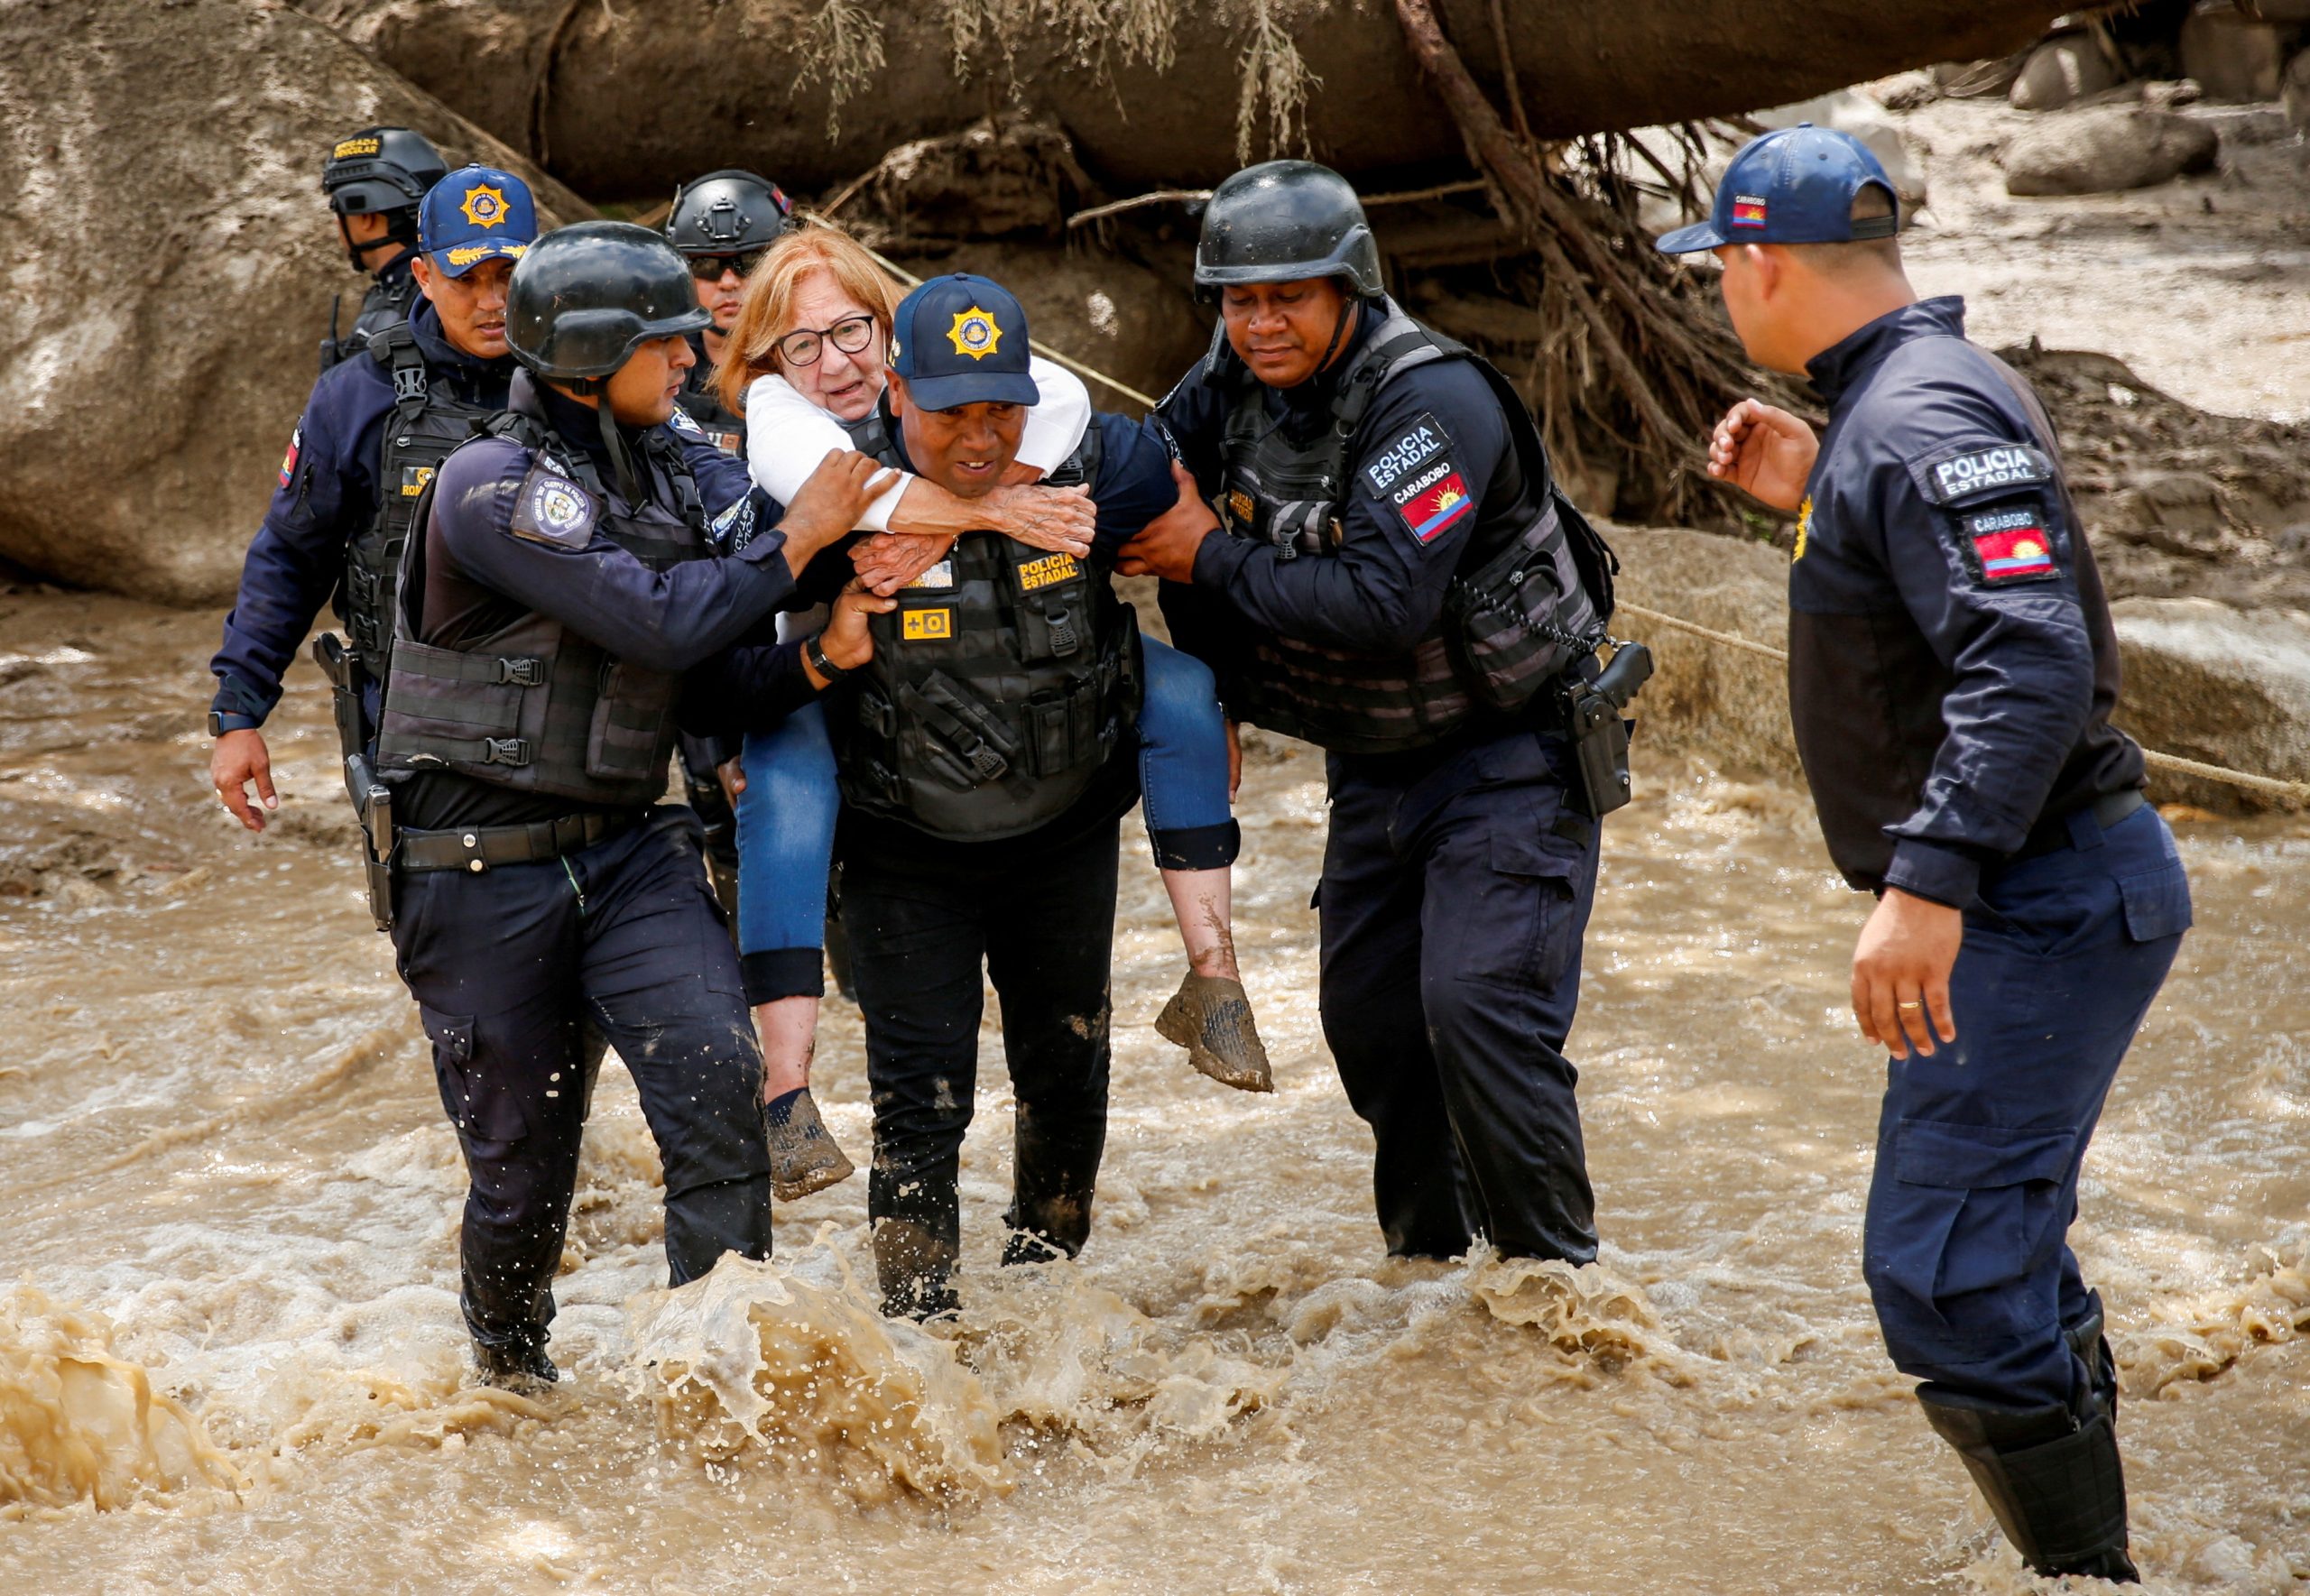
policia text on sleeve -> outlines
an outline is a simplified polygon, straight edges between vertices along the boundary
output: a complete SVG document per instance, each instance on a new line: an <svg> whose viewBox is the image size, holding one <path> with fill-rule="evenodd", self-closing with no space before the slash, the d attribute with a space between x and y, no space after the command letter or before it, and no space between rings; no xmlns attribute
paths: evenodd
<svg viewBox="0 0 2310 1596"><path fill-rule="evenodd" d="M1213 347L1150 418L1219 513L1194 494L1126 549L1126 568L1157 573L1176 638L1215 666L1229 715L1326 748L1332 817L1322 881L1321 1012L1351 1103L1376 1134L1375 1195L1385 1243L1397 1254L1457 1257L1479 1233L1510 1254L1588 1260L1596 1245L1567 1039L1603 816L1626 799L1624 699L1646 673L1646 656L1632 645L1599 669L1611 610L1612 556L1553 483L1535 425L1505 382L1477 357L1408 317L1382 291L1377 248L1353 189L1337 174L1306 161L1249 168L1219 187L1205 213L1196 280L1223 312Z"/></svg>

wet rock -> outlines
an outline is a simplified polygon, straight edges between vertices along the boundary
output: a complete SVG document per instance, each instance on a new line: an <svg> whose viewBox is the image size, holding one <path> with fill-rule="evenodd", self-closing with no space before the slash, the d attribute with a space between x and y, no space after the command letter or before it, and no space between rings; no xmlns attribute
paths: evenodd
<svg viewBox="0 0 2310 1596"><path fill-rule="evenodd" d="M360 293L334 241L317 178L330 140L364 123L407 123L430 135L453 162L476 157L522 167L513 153L300 13L231 0L96 0L91 5L0 6L0 60L42 62L39 72L0 71L0 191L15 196L0 309L0 557L60 580L176 603L215 602L229 595L314 369L331 292ZM541 198L564 218L585 209L559 185L545 184Z"/></svg>
<svg viewBox="0 0 2310 1596"><path fill-rule="evenodd" d="M2010 140L2001 157L2008 193L2018 196L2074 195L2120 191L2154 186L2183 174L2210 170L2218 159L2219 135L2186 115L2135 107L2111 106L2078 110L2037 123Z"/></svg>
<svg viewBox="0 0 2310 1596"><path fill-rule="evenodd" d="M2008 91L2009 102L2018 109L2031 111L2058 110L2117 86L2118 71L2091 32L2058 33L2033 49Z"/></svg>
<svg viewBox="0 0 2310 1596"><path fill-rule="evenodd" d="M1049 119L1012 113L983 119L958 134L911 141L886 153L864 185L864 196L898 237L991 238L1018 234L1057 235L1090 186L1065 132Z"/></svg>
<svg viewBox="0 0 2310 1596"><path fill-rule="evenodd" d="M2028 58L2028 51L2000 58L1943 61L1928 69L1933 82L1941 94L1950 98L1988 98L2006 96Z"/></svg>
<svg viewBox="0 0 2310 1596"><path fill-rule="evenodd" d="M2117 723L2148 748L2281 780L2310 782L2310 613L2278 609L2248 614L2207 598L2126 599L2112 606L2123 655L2124 686ZM2224 812L2269 807L2270 800L2232 787L2191 777L2153 771L2152 797Z"/></svg>
<svg viewBox="0 0 2310 1596"><path fill-rule="evenodd" d="M2310 125L2310 49L2296 53L2288 63L2282 79L2280 96L2288 125L2298 131Z"/></svg>
<svg viewBox="0 0 2310 1596"><path fill-rule="evenodd" d="M1778 660L1696 636L1623 609L1614 623L1615 635L1642 640L1654 653L1656 672L1636 703L1640 747L1645 753L1690 753L1731 772L1796 777L1800 770L1788 716L1786 667ZM1666 613L1777 649L1787 647L1787 553L1768 544L1681 529L1603 528L1623 564L1615 587L1620 603Z"/></svg>
<svg viewBox="0 0 2310 1596"><path fill-rule="evenodd" d="M2266 101L2278 98L2290 32L2269 22L2256 21L2231 11L2197 10L2183 22L2179 38L2179 52L2184 73L2199 83L2209 100Z"/></svg>

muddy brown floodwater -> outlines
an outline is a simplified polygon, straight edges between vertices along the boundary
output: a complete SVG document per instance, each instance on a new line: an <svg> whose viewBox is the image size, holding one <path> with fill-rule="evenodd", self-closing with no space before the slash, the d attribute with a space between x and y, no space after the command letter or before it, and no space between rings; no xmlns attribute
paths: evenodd
<svg viewBox="0 0 2310 1596"><path fill-rule="evenodd" d="M1279 1076L1271 1101L1225 1093L1191 1072L1150 1028L1178 958L1158 881L1131 826L1118 959L1114 1125L1090 1245L1079 1264L1002 1273L993 1266L1010 1135L997 1032L965 1161L966 1313L942 1342L873 1314L860 1179L781 1211L774 1264L725 1267L684 1293L663 1292L654 1158L623 1073L605 1069L559 1295L560 1390L537 1403L467 1388L454 1292L460 1168L409 1004L359 905L317 677L300 664L274 746L286 798L273 834L245 841L204 790L205 739L189 724L216 622L104 599L16 592L0 601L0 1591L28 1591L1897 1592L2028 1585L1881 1352L1858 1268L1879 1064L1843 1016L1843 965L1863 905L1832 880L1801 795L1692 769L1644 769L1640 802L1612 823L1575 1046L1605 1241L1599 1267L1387 1263L1370 1211L1368 1135L1348 1111L1319 1038L1309 894L1323 831L1320 764L1306 752L1263 744L1247 777L1239 938ZM2199 923L2117 1087L2088 1168L2078 1247L2113 1311L2139 1557L2153 1591L2289 1591L2310 1577L2310 1167L2309 840L2298 821L2254 832L2185 828ZM869 1142L857 1018L831 1005L818 1094L854 1153Z"/></svg>

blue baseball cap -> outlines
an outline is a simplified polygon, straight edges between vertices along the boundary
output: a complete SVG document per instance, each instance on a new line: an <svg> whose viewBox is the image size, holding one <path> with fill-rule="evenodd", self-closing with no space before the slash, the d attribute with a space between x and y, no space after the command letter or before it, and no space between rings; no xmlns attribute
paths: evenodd
<svg viewBox="0 0 2310 1596"><path fill-rule="evenodd" d="M890 355L891 366L907 383L910 401L927 410L944 410L982 401L1037 405L1040 393L1031 373L1026 314L1013 295L989 279L957 272L928 281L909 293L895 310Z"/></svg>
<svg viewBox="0 0 2310 1596"><path fill-rule="evenodd" d="M1891 236L1898 230L1899 199L1878 158L1854 136L1806 123L1764 134L1735 154L1718 186L1710 219L1661 235L1655 247L1666 254L1695 253L1733 244L1796 244L1843 242ZM1856 195L1871 183L1883 189L1894 209L1890 217L1853 221L1850 214Z"/></svg>
<svg viewBox="0 0 2310 1596"><path fill-rule="evenodd" d="M538 235L536 209L530 188L519 177L497 169L471 164L448 172L428 190L419 208L420 250L451 277L462 277L487 258L521 259Z"/></svg>

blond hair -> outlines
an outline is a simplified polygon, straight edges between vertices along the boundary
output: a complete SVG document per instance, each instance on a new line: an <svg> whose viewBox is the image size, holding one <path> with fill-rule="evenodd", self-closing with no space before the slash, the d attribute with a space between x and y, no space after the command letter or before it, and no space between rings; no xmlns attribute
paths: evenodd
<svg viewBox="0 0 2310 1596"><path fill-rule="evenodd" d="M744 392L756 378L779 372L778 341L794 329L793 308L800 282L812 272L826 272L846 295L873 315L887 349L898 294L892 281L856 241L831 225L813 224L774 241L748 276L740 313L725 345L725 357L715 382L725 409L743 415Z"/></svg>

